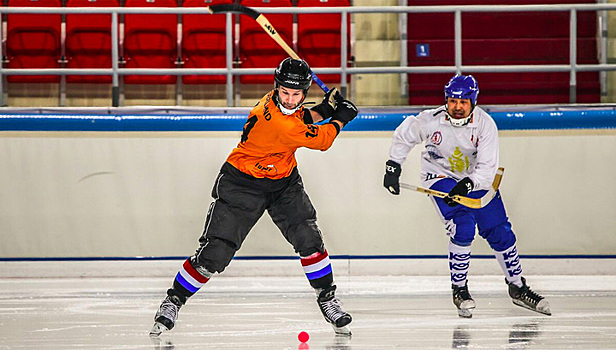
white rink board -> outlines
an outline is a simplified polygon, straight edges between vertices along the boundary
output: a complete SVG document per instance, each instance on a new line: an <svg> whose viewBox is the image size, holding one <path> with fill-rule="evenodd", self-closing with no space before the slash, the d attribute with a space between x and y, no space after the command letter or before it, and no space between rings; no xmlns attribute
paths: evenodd
<svg viewBox="0 0 616 350"><path fill-rule="evenodd" d="M0 258L39 257L91 257L188 256L194 252L211 199L210 191L220 166L239 139L238 132L1 132L0 142ZM501 188L506 207L518 239L518 249L522 255L616 255L616 186L612 178L616 168L616 132L580 130L553 132L501 132L501 165L506 169ZM297 154L306 189L318 212L318 221L330 255L445 255L447 244L445 231L428 198L412 191L393 197L382 187L383 168L387 157L392 132L343 132L328 152L300 149ZM249 236L237 256L294 256L293 251L265 214ZM419 182L419 149L415 149L403 167L402 181L415 184ZM473 246L473 254L492 255L487 245L480 237Z"/></svg>

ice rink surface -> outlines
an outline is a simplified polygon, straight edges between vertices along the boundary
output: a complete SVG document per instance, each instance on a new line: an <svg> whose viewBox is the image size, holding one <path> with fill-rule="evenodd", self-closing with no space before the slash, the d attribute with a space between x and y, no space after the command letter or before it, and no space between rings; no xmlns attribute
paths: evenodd
<svg viewBox="0 0 616 350"><path fill-rule="evenodd" d="M314 293L303 276L291 277L229 277L215 276L182 308L175 328L154 340L147 335L153 323L153 317L173 277L49 278L0 278L0 349L324 349L335 350L384 349L616 349L616 276L526 276L530 286L550 300L553 316L545 316L513 305L507 294L503 278L495 275L474 276L469 279L470 290L477 304L472 320L459 318L451 300L448 276L344 276L337 278L338 295L353 318L351 338L335 336L330 326L324 321L316 304ZM301 330L310 333L310 341L301 344L296 337Z"/></svg>

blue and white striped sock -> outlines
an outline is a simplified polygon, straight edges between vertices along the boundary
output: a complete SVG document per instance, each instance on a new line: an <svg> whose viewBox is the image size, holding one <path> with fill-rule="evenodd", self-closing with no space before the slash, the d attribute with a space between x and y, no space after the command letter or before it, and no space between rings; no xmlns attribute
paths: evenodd
<svg viewBox="0 0 616 350"><path fill-rule="evenodd" d="M522 267L517 250L515 243L514 245L507 249L499 252L495 251L494 253L496 258L499 263L507 281L519 287L523 286L522 279Z"/></svg>
<svg viewBox="0 0 616 350"><path fill-rule="evenodd" d="M469 271L471 255L471 246L460 246L450 241L449 244L449 258L448 256L449 263L450 275L452 284L462 287L466 285L468 272Z"/></svg>

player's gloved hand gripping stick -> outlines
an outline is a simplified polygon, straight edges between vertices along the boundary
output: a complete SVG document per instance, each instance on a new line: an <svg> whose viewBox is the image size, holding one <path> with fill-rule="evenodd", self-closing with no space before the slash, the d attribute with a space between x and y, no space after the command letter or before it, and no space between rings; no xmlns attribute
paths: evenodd
<svg viewBox="0 0 616 350"><path fill-rule="evenodd" d="M501 182L504 171L504 167L499 167L498 169L491 187L483 197L479 198L472 198L456 195L452 197L453 201L470 208L477 209L484 207L493 199L497 192ZM407 189L441 198L445 198L448 197L448 193L420 187L404 183L398 184L402 188Z"/></svg>
<svg viewBox="0 0 616 350"><path fill-rule="evenodd" d="M212 5L208 7L209 11L213 14L226 13L228 12L244 14L253 18L262 28L267 33L271 36L292 59L299 59L299 57L295 51L286 43L273 26L264 15L251 8L237 4L220 4L218 5ZM311 72L312 77L315 82L323 91L327 93L329 89L316 75L311 69Z"/></svg>

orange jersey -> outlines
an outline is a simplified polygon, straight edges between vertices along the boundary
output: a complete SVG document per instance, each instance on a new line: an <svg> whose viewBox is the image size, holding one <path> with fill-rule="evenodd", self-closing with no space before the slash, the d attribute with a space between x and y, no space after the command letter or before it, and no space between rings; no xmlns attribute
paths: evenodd
<svg viewBox="0 0 616 350"><path fill-rule="evenodd" d="M303 120L304 108L300 107L293 115L285 115L278 108L273 100L274 90L265 95L251 111L245 125L241 140L228 157L226 161L242 172L257 178L279 179L289 176L297 164L295 152L298 148L303 147L325 151L331 146L337 135L337 128L332 124L317 125L305 124Z"/></svg>

